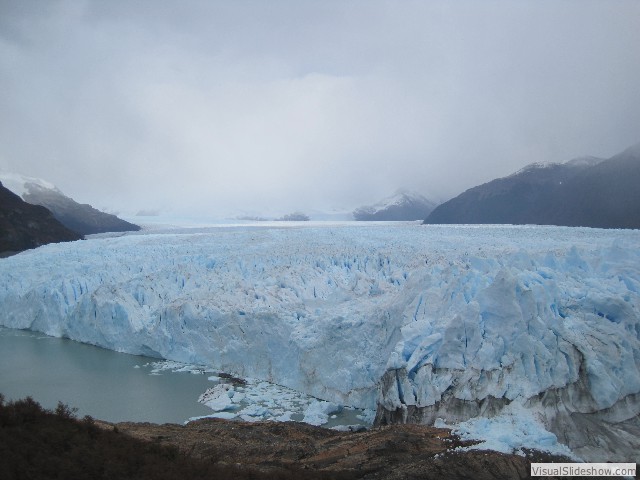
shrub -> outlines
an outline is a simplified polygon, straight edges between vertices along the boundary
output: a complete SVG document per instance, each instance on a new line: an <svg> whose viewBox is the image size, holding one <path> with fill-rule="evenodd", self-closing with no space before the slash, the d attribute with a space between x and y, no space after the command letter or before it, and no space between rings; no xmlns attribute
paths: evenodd
<svg viewBox="0 0 640 480"><path fill-rule="evenodd" d="M165 446L133 438L113 430L99 428L88 415L81 420L75 418L76 409L61 403L52 411L46 410L31 398L5 403L4 397L0 393L0 480L42 479L139 479L221 479L276 478L285 479L308 478L346 478L344 474L313 472L292 467L283 467L266 474L250 467L238 467L218 464L216 459L198 459L190 457L173 446Z"/></svg>

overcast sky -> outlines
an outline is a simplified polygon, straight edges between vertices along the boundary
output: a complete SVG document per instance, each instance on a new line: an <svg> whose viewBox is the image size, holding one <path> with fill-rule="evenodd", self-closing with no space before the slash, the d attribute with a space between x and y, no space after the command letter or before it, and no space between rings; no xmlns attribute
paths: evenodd
<svg viewBox="0 0 640 480"><path fill-rule="evenodd" d="M413 189L432 199L445 200L470 187L513 172L531 162L562 162L581 155L609 157L640 140L640 0L382 1L328 1L0 0L0 169L47 179L80 202L121 212L154 209L177 212L196 208L201 213L222 214L348 209L376 201L400 188Z"/></svg>

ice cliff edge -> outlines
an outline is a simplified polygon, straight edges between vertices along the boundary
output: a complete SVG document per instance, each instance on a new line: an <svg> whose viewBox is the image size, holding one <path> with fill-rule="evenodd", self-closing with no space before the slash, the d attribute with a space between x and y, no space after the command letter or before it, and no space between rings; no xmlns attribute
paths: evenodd
<svg viewBox="0 0 640 480"><path fill-rule="evenodd" d="M54 244L0 261L0 324L16 328L28 328L117 350L209 365L235 374L265 379L338 403L378 409L378 422L433 422L437 417L451 422L499 413L508 403L519 402L536 414L557 437L584 458L629 460L630 452L637 451L640 378L640 236L638 232L554 227L356 226L333 227L218 229L211 233L147 235L89 240L72 246Z"/></svg>

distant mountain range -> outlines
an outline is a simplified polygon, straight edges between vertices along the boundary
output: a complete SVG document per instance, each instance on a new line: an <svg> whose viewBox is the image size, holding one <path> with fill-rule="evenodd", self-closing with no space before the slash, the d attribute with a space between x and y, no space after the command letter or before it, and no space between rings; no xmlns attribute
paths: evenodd
<svg viewBox="0 0 640 480"><path fill-rule="evenodd" d="M399 190L392 196L385 199L374 205L360 207L353 211L353 219L361 221L398 221L423 220L437 205L420 194L403 190Z"/></svg>
<svg viewBox="0 0 640 480"><path fill-rule="evenodd" d="M50 243L79 240L82 236L68 229L55 219L52 213L44 207L27 203L0 183L0 258L9 255Z"/></svg>
<svg viewBox="0 0 640 480"><path fill-rule="evenodd" d="M435 208L425 220L424 224L529 224L610 228L640 228L640 143L606 160L593 157L578 158L562 164L533 164L508 177L500 178L472 188Z"/></svg>
<svg viewBox="0 0 640 480"><path fill-rule="evenodd" d="M304 213L299 211L295 211L297 212L290 213L283 216L275 220L278 221L309 221L310 217Z"/></svg>
<svg viewBox="0 0 640 480"><path fill-rule="evenodd" d="M43 180L12 173L0 173L0 180L7 188L30 204L43 206L50 210L58 221L69 229L81 235L110 232L139 231L139 226L125 221L114 215L102 212L87 204L81 204L67 196L52 184Z"/></svg>

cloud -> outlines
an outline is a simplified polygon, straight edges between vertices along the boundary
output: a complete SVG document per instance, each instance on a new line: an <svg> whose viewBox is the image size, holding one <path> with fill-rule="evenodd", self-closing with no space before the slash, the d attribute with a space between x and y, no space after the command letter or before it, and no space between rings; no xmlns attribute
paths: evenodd
<svg viewBox="0 0 640 480"><path fill-rule="evenodd" d="M637 28L640 4L632 0L608 4L600 2L504 2L331 1L327 2L162 2L46 1L4 2L0 8L0 109L0 167L48 179L79 200L119 210L154 208L211 212L345 208L375 201L401 187L413 188L432 198L445 199L471 186L510 173L533 161L563 161L582 154L609 156L640 140L640 34Z"/></svg>

